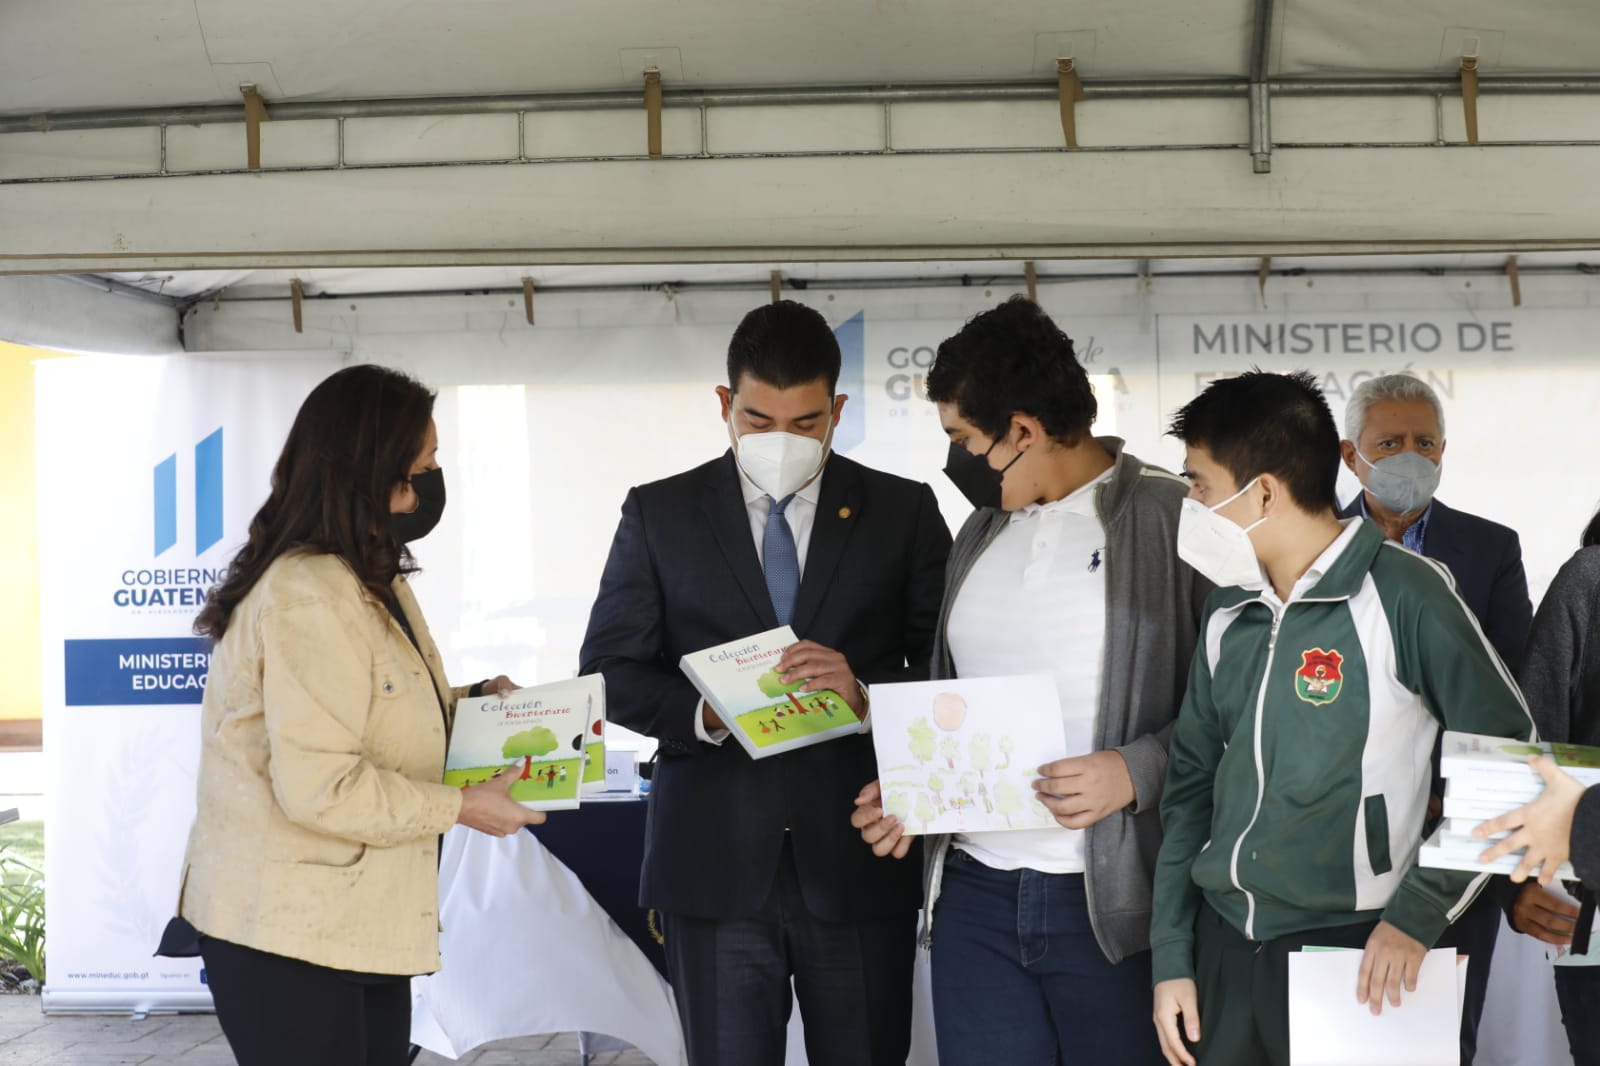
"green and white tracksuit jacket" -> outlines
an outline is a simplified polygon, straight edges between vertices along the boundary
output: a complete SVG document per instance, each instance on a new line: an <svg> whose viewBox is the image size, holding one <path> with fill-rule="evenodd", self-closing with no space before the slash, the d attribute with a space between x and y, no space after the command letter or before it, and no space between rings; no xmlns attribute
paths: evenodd
<svg viewBox="0 0 1600 1066"><path fill-rule="evenodd" d="M1533 727L1522 697L1443 567L1385 539L1378 526L1353 518L1283 604L1270 589L1219 588L1207 602L1198 646L1172 740L1161 812L1164 834L1156 871L1152 936L1154 981L1194 976L1194 924L1202 899L1249 939L1254 941L1381 918L1429 946L1474 898L1488 877L1416 866L1430 783L1430 754L1440 728L1520 738L1532 737Z"/></svg>

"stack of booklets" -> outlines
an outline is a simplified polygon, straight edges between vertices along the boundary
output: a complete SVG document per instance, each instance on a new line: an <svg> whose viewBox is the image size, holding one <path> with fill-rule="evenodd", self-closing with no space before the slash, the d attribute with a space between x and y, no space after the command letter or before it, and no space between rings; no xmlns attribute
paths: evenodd
<svg viewBox="0 0 1600 1066"><path fill-rule="evenodd" d="M1426 867L1505 874L1513 872L1521 858L1520 852L1509 854L1490 864L1479 863L1478 857L1505 834L1485 839L1472 836L1481 824L1536 800L1544 789L1544 782L1528 763L1529 756L1549 755L1563 770L1587 786L1600 784L1600 748L1549 742L1524 742L1506 738L1449 731L1443 736L1441 769L1446 781L1443 824L1420 848L1419 863ZM1564 881L1577 879L1570 865L1564 862L1555 875Z"/></svg>
<svg viewBox="0 0 1600 1066"><path fill-rule="evenodd" d="M753 760L859 733L863 724L840 694L826 689L807 691L804 677L785 682L776 669L785 649L798 640L790 627L785 626L683 656L679 666Z"/></svg>
<svg viewBox="0 0 1600 1066"><path fill-rule="evenodd" d="M503 698L498 694L458 700L443 779L445 784L462 787L481 782L509 767L514 779L510 788L511 798L534 810L577 809L583 796L605 790L604 720L605 716L604 682L599 674L514 690Z"/></svg>

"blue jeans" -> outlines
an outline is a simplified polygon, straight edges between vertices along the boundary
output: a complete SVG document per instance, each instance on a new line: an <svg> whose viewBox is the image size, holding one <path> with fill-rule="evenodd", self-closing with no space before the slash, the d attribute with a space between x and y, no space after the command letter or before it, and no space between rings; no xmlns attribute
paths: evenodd
<svg viewBox="0 0 1600 1066"><path fill-rule="evenodd" d="M1152 1021L1151 959L1148 950L1113 965L1105 959L1091 928L1083 875L994 870L954 847L947 857L933 923L932 988L940 1066L1077 1066L1161 1064L1163 1060Z"/></svg>

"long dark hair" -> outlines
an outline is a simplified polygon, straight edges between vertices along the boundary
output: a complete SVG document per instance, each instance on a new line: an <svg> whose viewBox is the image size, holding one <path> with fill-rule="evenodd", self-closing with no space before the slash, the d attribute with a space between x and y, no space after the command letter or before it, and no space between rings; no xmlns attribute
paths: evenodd
<svg viewBox="0 0 1600 1066"><path fill-rule="evenodd" d="M363 585L385 603L393 596L389 585L397 574L415 570L408 552L391 534L390 501L394 488L406 479L424 444L434 405L434 393L402 372L372 365L358 365L339 370L316 386L301 405L272 474L270 495L250 523L248 540L229 565L223 581L212 589L194 627L197 634L220 640L229 625L232 613L278 557L295 550L338 555L347 562Z"/></svg>
<svg viewBox="0 0 1600 1066"><path fill-rule="evenodd" d="M1600 511L1597 511L1585 529L1581 539L1581 546L1586 548L1600 544Z"/></svg>

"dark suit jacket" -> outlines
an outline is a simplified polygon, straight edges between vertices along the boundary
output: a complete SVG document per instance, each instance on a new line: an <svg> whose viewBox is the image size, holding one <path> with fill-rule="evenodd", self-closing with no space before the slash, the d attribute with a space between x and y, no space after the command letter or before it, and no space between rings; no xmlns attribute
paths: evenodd
<svg viewBox="0 0 1600 1066"><path fill-rule="evenodd" d="M582 671L605 675L609 719L660 740L660 754L652 781L640 905L689 916L729 919L749 916L763 904L774 879L787 827L807 907L825 921L855 921L900 914L920 906L919 861L877 859L849 823L854 797L877 776L871 736L848 737L755 761L730 737L721 747L698 742L693 726L699 695L677 665L682 655L777 627L731 451L699 468L629 490L581 651ZM791 626L798 636L842 652L862 683L926 679L951 539L929 486L886 474L833 454L827 464Z"/></svg>
<svg viewBox="0 0 1600 1066"><path fill-rule="evenodd" d="M1513 529L1475 515L1453 509L1435 499L1429 516L1422 553L1446 566L1454 577L1461 597L1477 620L1504 663L1513 673L1520 669L1532 616L1532 612L1518 534ZM1343 517L1358 517L1361 513L1359 496L1343 511Z"/></svg>

